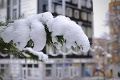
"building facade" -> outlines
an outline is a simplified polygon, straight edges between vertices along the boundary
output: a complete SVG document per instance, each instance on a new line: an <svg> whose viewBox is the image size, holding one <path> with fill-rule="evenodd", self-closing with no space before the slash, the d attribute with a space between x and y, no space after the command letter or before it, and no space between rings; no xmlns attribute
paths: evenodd
<svg viewBox="0 0 120 80"><path fill-rule="evenodd" d="M4 21L6 21L7 9L7 3L6 5L7 1L8 0L0 0L0 21L6 22Z"/></svg>
<svg viewBox="0 0 120 80"><path fill-rule="evenodd" d="M63 55L53 56L49 55L49 60L46 62L45 63L28 60L15 59L10 57L12 59L7 59L5 58L1 60L0 61L1 68L1 72L8 73L8 71L12 74L12 78L16 80L18 79L25 80L78 80L81 78L79 77L84 77L86 76L86 72L90 72L89 73L91 77L93 74L93 65L94 61L93 56L90 51L85 55L81 53L77 53L79 54L77 55L72 54L64 56ZM89 39L92 46L93 25L93 5L92 0L7 0L6 5L7 3L6 15L7 21L13 21L22 17L22 16L27 14L28 16L30 15L34 15L38 13L46 12L47 11L51 12L54 16L60 15L64 15L68 17L70 17L70 19L74 21L80 25ZM49 52L49 46L46 45L46 46L43 51L46 54L50 53ZM53 49L53 53L56 53L56 51L57 50ZM2 66L4 66L3 69L5 70L2 70ZM66 51L65 47L64 49L63 47L64 51ZM5 69L7 68L8 70L6 71ZM0 0L3 1L5 0Z"/></svg>
<svg viewBox="0 0 120 80"><path fill-rule="evenodd" d="M114 75L112 76L116 77L120 77L119 73L120 75L120 67L119 69L120 63L120 57L119 59L120 55L120 0L111 0L111 2L109 4L110 16L109 14L110 20L110 24L109 22L110 27L110 31L111 39L112 43L111 41L110 43L111 51L110 49L112 56L113 70Z"/></svg>
<svg viewBox="0 0 120 80"><path fill-rule="evenodd" d="M110 54L110 49L109 45L110 47L109 41L110 43L110 40L105 38L93 38L93 44L94 50L93 48L95 62L94 66L100 70L102 71L100 72L96 71L95 69L94 74L94 75L98 75L96 74L101 73L101 75L105 76L106 77L113 77L108 74L110 73L112 69L111 60L112 58Z"/></svg>

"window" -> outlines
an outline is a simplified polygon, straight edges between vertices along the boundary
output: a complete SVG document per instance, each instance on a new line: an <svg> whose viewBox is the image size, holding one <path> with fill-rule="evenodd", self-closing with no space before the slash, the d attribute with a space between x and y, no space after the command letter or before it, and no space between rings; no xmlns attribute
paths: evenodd
<svg viewBox="0 0 120 80"><path fill-rule="evenodd" d="M23 70L23 78L26 78L26 70Z"/></svg>
<svg viewBox="0 0 120 80"><path fill-rule="evenodd" d="M51 77L51 73L52 74L50 69L46 69L46 75L44 76L49 77Z"/></svg>
<svg viewBox="0 0 120 80"><path fill-rule="evenodd" d="M74 17L78 19L79 19L79 11L78 10L74 10Z"/></svg>
<svg viewBox="0 0 120 80"><path fill-rule="evenodd" d="M17 5L17 1L19 0L13 0L12 3L13 1L13 6L16 5Z"/></svg>
<svg viewBox="0 0 120 80"><path fill-rule="evenodd" d="M62 79L62 66L64 65L61 64L57 64L56 66L57 68L56 73L57 71L56 76L60 79Z"/></svg>
<svg viewBox="0 0 120 80"><path fill-rule="evenodd" d="M71 2L71 0L66 0L66 2Z"/></svg>
<svg viewBox="0 0 120 80"><path fill-rule="evenodd" d="M57 14L62 14L62 6L60 5L56 5L56 10L55 10Z"/></svg>
<svg viewBox="0 0 120 80"><path fill-rule="evenodd" d="M73 5L74 4L77 4L78 2L78 0L72 0Z"/></svg>
<svg viewBox="0 0 120 80"><path fill-rule="evenodd" d="M82 28L85 34L87 34L87 30L85 26L82 26Z"/></svg>
<svg viewBox="0 0 120 80"><path fill-rule="evenodd" d="M65 66L64 73L64 77L69 77L70 76L69 72L70 74L70 68L69 70L70 64L66 63Z"/></svg>
<svg viewBox="0 0 120 80"><path fill-rule="evenodd" d="M46 66L47 68L52 67L52 64L46 64Z"/></svg>
<svg viewBox="0 0 120 80"><path fill-rule="evenodd" d="M7 73L9 65L7 64L0 64L0 74L3 75L6 73Z"/></svg>
<svg viewBox="0 0 120 80"><path fill-rule="evenodd" d="M82 24L82 22L79 21L78 24L80 27Z"/></svg>
<svg viewBox="0 0 120 80"><path fill-rule="evenodd" d="M89 8L91 8L92 7L91 0L81 0L81 3L82 7Z"/></svg>
<svg viewBox="0 0 120 80"><path fill-rule="evenodd" d="M72 17L72 9L68 7L66 9L66 14L68 17Z"/></svg>
<svg viewBox="0 0 120 80"><path fill-rule="evenodd" d="M92 20L92 16L89 12L88 17L88 21L91 22Z"/></svg>
<svg viewBox="0 0 120 80"><path fill-rule="evenodd" d="M54 6L56 5L52 4L52 10L53 14L55 11L55 7Z"/></svg>
<svg viewBox="0 0 120 80"><path fill-rule="evenodd" d="M27 79L34 78L35 79L36 78L37 79L38 78L40 74L38 73L40 73L39 66L38 64L22 64L22 77L23 79Z"/></svg>
<svg viewBox="0 0 120 80"><path fill-rule="evenodd" d="M13 20L17 19L17 9L13 9Z"/></svg>
<svg viewBox="0 0 120 80"><path fill-rule="evenodd" d="M81 19L85 21L87 20L87 13L86 12L82 12L81 15Z"/></svg>
<svg viewBox="0 0 120 80"><path fill-rule="evenodd" d="M26 67L25 63L24 65L23 63L22 67Z"/></svg>
<svg viewBox="0 0 120 80"><path fill-rule="evenodd" d="M28 69L28 76L32 76L32 69Z"/></svg>
<svg viewBox="0 0 120 80"><path fill-rule="evenodd" d="M4 0L1 0L0 3L0 8L4 8L5 7L5 3Z"/></svg>
<svg viewBox="0 0 120 80"><path fill-rule="evenodd" d="M84 8L86 4L86 1L85 0L81 0L81 4Z"/></svg>
<svg viewBox="0 0 120 80"><path fill-rule="evenodd" d="M34 67L37 68L38 68L38 64L34 64Z"/></svg>
<svg viewBox="0 0 120 80"><path fill-rule="evenodd" d="M34 72L34 77L39 77L41 72L36 68L34 70L35 74Z"/></svg>
<svg viewBox="0 0 120 80"><path fill-rule="evenodd" d="M88 27L87 30L87 35L90 39L91 38L93 34L92 31L93 33L92 29L93 28Z"/></svg>
<svg viewBox="0 0 120 80"><path fill-rule="evenodd" d="M52 76L52 64L46 64L45 67L46 65L45 76L47 78L51 78Z"/></svg>
<svg viewBox="0 0 120 80"><path fill-rule="evenodd" d="M43 6L43 12L44 12L48 11L48 7L45 3Z"/></svg>
<svg viewBox="0 0 120 80"><path fill-rule="evenodd" d="M8 13L8 19L12 20L12 21L16 20L19 16L19 12L20 14L19 10L20 6L19 7L20 3L19 4L20 0L8 0L7 4L8 6L7 15Z"/></svg>
<svg viewBox="0 0 120 80"><path fill-rule="evenodd" d="M71 63L69 68L70 70L70 77L72 78L74 76L73 72L74 74L74 70L72 65Z"/></svg>
<svg viewBox="0 0 120 80"><path fill-rule="evenodd" d="M2 64L1 63L1 67L4 67L6 65Z"/></svg>
<svg viewBox="0 0 120 80"><path fill-rule="evenodd" d="M79 64L77 63L75 63L73 64L74 68L74 76L79 76Z"/></svg>
<svg viewBox="0 0 120 80"><path fill-rule="evenodd" d="M28 68L32 68L32 64L28 64Z"/></svg>
<svg viewBox="0 0 120 80"><path fill-rule="evenodd" d="M65 68L64 73L64 77L69 77L69 68Z"/></svg>
<svg viewBox="0 0 120 80"><path fill-rule="evenodd" d="M0 69L0 71L3 75L5 73L5 69Z"/></svg>
<svg viewBox="0 0 120 80"><path fill-rule="evenodd" d="M89 0L86 1L86 6L87 8L91 8L92 6L91 1Z"/></svg>

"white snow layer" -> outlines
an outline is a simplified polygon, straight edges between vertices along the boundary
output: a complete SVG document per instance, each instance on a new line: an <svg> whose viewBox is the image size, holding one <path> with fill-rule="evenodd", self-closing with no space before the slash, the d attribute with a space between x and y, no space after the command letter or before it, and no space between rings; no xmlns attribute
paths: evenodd
<svg viewBox="0 0 120 80"><path fill-rule="evenodd" d="M66 46L68 49L72 47L72 46L75 47L73 46L77 47L73 44L75 44L75 41L80 48L82 46L83 47L82 51L86 53L89 49L90 47L89 41L87 36L85 34L80 26L73 21L72 21L67 17L60 15L61 16L57 16L57 17L52 19L47 22L47 25L49 29L52 33L52 38L53 42L55 42L60 43L58 42L57 41L56 35L57 36L61 36L59 35L63 36L63 37L66 41Z"/></svg>
<svg viewBox="0 0 120 80"><path fill-rule="evenodd" d="M13 39L12 36L13 38L12 33L14 30L12 25L11 25L5 29L1 34L2 39L6 42L8 43L9 42Z"/></svg>
<svg viewBox="0 0 120 80"><path fill-rule="evenodd" d="M35 51L31 48L27 48L29 47L26 48L23 50L27 50L35 55L39 57L39 60L43 60L44 62L48 60L48 56L42 52Z"/></svg>
<svg viewBox="0 0 120 80"><path fill-rule="evenodd" d="M34 47L32 48L36 51L41 51L44 47L46 44L46 33L44 27L42 23L36 20L33 20L31 23L31 28L30 35L32 36L30 36L33 42L34 42Z"/></svg>
<svg viewBox="0 0 120 80"><path fill-rule="evenodd" d="M41 57L41 53L43 58L43 53L41 52L33 52L36 51L41 51L44 47L46 44L46 33L44 28L45 28L43 24L46 24L50 32L52 32L52 35L51 35L53 43L55 42L59 44L58 45L54 44L57 48L59 50L61 46L61 43L58 42L56 36L63 36L63 37L66 41L66 45L65 43L66 48L71 49L69 48L78 46L84 48L79 51L81 51L86 53L89 50L90 46L88 38L85 34L80 26L73 21L71 20L67 17L60 15L54 18L53 19L53 15L49 12L45 12L45 13L38 14L34 16L23 19L16 20L12 25L9 25L9 27L5 28L4 32L3 29L0 30L1 36L5 42L9 43L12 39L16 46L19 50L23 50L25 47L28 41L31 39L33 40L34 44L33 50L30 49L30 51L37 55L40 54ZM77 53L70 49L68 53L70 53L70 51L76 54Z"/></svg>
<svg viewBox="0 0 120 80"><path fill-rule="evenodd" d="M7 26L0 26L0 33L1 33L4 31ZM0 35L1 38L1 34Z"/></svg>

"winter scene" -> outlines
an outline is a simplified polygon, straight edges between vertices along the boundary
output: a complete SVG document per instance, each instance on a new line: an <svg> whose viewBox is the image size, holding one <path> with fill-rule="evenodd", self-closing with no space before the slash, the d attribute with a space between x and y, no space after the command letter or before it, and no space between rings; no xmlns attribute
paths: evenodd
<svg viewBox="0 0 120 80"><path fill-rule="evenodd" d="M0 80L120 80L120 22L120 0L0 0Z"/></svg>

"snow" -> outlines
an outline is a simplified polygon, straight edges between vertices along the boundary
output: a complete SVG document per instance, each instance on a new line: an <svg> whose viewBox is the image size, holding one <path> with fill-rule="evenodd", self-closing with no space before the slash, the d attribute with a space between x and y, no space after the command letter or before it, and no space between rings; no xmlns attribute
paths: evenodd
<svg viewBox="0 0 120 80"><path fill-rule="evenodd" d="M53 19L53 15L49 12L44 12L46 13L42 13L42 16L40 20L42 23L46 24L49 20Z"/></svg>
<svg viewBox="0 0 120 80"><path fill-rule="evenodd" d="M8 56L8 54L2 54L0 51L0 55L4 57Z"/></svg>
<svg viewBox="0 0 120 80"><path fill-rule="evenodd" d="M36 20L35 20L31 22L31 26L30 37L34 43L34 45L33 50L37 51L41 51L44 47L46 44L46 35L44 27L42 23Z"/></svg>
<svg viewBox="0 0 120 80"><path fill-rule="evenodd" d="M7 27L0 29L1 37L7 43L8 43L12 40L15 45L20 51L24 50L27 43L30 39L32 40L34 44L33 48L27 48L25 49L38 56L39 56L39 59L43 59L41 60L46 61L48 58L48 56L42 52L41 51L44 47L46 44L46 33L44 25L47 25L48 30L52 33L51 38L52 36L53 45L56 46L58 54L53 54L51 51L49 54L54 56L60 54L66 55L69 54L73 53L76 54L81 51L85 53L89 50L90 46L88 38L83 31L81 27L69 18L64 16L60 15L54 18L52 14L49 12L44 12L46 13L41 13L34 16L26 17L23 19L15 20L15 22ZM62 45L58 40L56 36L63 36L63 37L66 42L65 41L65 46L68 50L68 52L63 52L60 50ZM78 52L77 52L73 50L72 51L72 47L76 48L78 45L80 48Z"/></svg>
<svg viewBox="0 0 120 80"><path fill-rule="evenodd" d="M59 55L58 51L57 53L54 53L52 47L51 48L50 46L49 51L48 53L53 56L55 56Z"/></svg>
<svg viewBox="0 0 120 80"><path fill-rule="evenodd" d="M24 52L21 53L26 57L30 57L30 55L29 55Z"/></svg>
<svg viewBox="0 0 120 80"><path fill-rule="evenodd" d="M17 45L16 46L19 50L23 50L25 46L26 46L28 41L30 40L29 35L30 29L29 31L29 26L27 26L26 21L26 19L18 19L20 20L16 20L13 25L14 29L14 30L12 34L13 38L13 42Z"/></svg>
<svg viewBox="0 0 120 80"><path fill-rule="evenodd" d="M31 48L27 47L28 48L23 49L28 51L39 57L39 60L43 60L44 62L48 60L48 56L42 52L35 51Z"/></svg>
<svg viewBox="0 0 120 80"><path fill-rule="evenodd" d="M7 26L0 26L0 33L2 33ZM1 34L0 36L1 38Z"/></svg>
<svg viewBox="0 0 120 80"><path fill-rule="evenodd" d="M12 35L13 30L14 32L13 27L11 24L10 26L5 29L1 34L1 38L7 43L9 43L12 39L13 36Z"/></svg>
<svg viewBox="0 0 120 80"><path fill-rule="evenodd" d="M52 33L52 37L53 43L58 43L59 44L59 42L57 40L56 36L63 36L66 41L66 48L71 48L75 42L76 42L79 47L82 45L83 49L82 51L86 53L89 49L90 46L88 38L85 34L80 26L73 21L72 21L67 17L61 15L59 16L58 16L52 19L47 22L48 30L49 28Z"/></svg>

